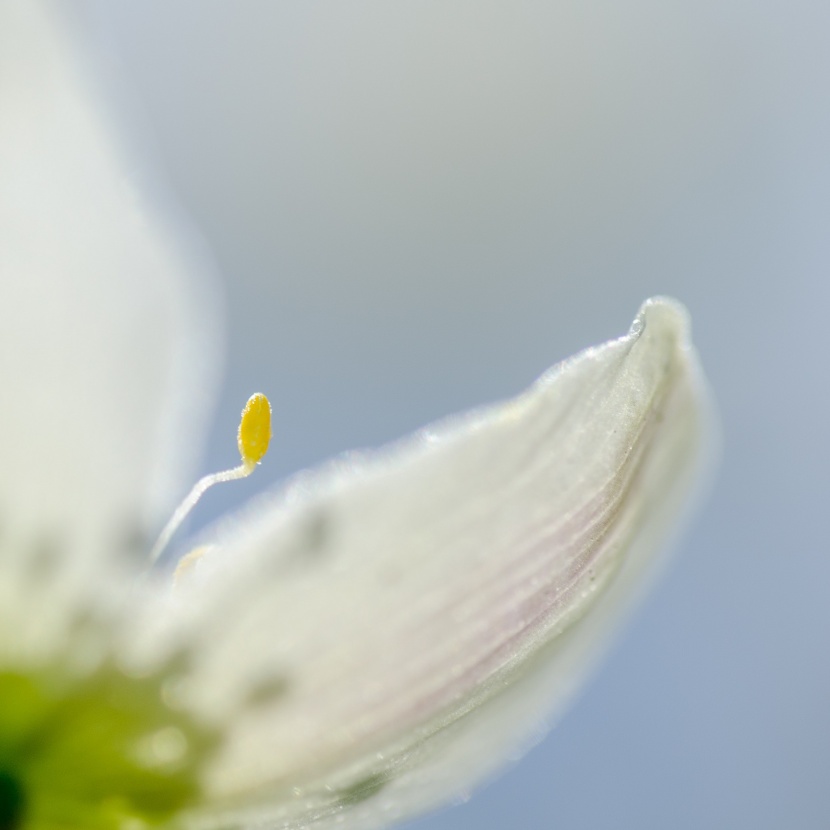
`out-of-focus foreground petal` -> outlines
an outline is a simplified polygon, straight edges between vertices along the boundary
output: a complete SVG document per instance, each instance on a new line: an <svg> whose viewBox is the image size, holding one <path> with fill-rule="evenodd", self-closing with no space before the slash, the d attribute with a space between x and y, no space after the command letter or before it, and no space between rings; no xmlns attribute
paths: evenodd
<svg viewBox="0 0 830 830"><path fill-rule="evenodd" d="M232 722L228 741L208 772L208 809L193 816L196 826L341 827L369 830L429 809L465 791L523 748L564 705L622 611L642 587L655 555L679 520L699 473L708 407L683 308L669 299L646 302L629 334L563 362L516 399L431 428L378 455L345 457L331 469L295 480L277 499L258 505L229 529L180 595L188 639L194 640L192 675L182 694L199 711Z"/></svg>
<svg viewBox="0 0 830 830"><path fill-rule="evenodd" d="M202 396L193 392L207 368L196 357L197 300L185 291L185 282L201 271L200 256L175 227L147 207L145 180L139 188L137 164L114 138L58 14L69 10L37 0L8 0L0 4L0 385L0 521L8 549L21 552L48 539L87 557L113 550L148 521L157 523L162 504L180 491L185 482L171 476L192 438L198 437ZM182 429L183 407L188 407L189 426Z"/></svg>

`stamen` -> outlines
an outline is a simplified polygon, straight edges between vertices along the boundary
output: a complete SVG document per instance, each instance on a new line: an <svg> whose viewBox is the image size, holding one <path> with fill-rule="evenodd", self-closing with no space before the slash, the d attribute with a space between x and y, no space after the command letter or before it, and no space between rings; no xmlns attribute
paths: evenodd
<svg viewBox="0 0 830 830"><path fill-rule="evenodd" d="M199 480L188 495L176 510L159 537L150 554L150 564L155 563L185 518L197 503L206 490L218 483L244 478L251 474L257 465L267 452L271 436L271 408L267 397L259 392L249 398L242 412L237 437L238 447L242 462L238 467L206 476Z"/></svg>

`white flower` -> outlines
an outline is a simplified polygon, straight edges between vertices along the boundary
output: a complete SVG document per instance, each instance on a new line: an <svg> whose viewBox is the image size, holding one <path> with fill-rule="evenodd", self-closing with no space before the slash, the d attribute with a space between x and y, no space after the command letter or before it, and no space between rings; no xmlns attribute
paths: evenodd
<svg viewBox="0 0 830 830"><path fill-rule="evenodd" d="M196 309L180 285L188 260L127 182L123 150L114 145L51 18L35 3L20 1L0 6L0 375L4 395L0 403L0 830L176 824L189 827L380 827L434 806L476 783L529 741L567 700L595 653L647 576L699 473L706 402L683 308L667 298L647 301L628 334L561 363L520 397L437 426L373 455L347 456L319 472L302 476L212 533L209 551L177 590L128 551L131 531L146 524L182 480L165 473L198 403L181 312Z"/></svg>

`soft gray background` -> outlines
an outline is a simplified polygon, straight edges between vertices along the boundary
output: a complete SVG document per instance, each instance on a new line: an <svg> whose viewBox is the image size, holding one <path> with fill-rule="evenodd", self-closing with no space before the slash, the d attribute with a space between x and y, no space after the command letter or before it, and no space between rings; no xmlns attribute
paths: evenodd
<svg viewBox="0 0 830 830"><path fill-rule="evenodd" d="M564 828L825 828L830 826L830 714L828 504L828 359L830 128L828 100L830 3L822 2L615 0L383 0L369 1L90 0L82 4L88 28L111 51L157 142L156 153L181 203L202 229L226 279L230 365L204 471L234 463L233 433L240 404L256 388L271 395L276 415L275 449L255 479L212 493L198 509L194 528L290 472L347 448L381 443L446 413L516 392L554 360L625 330L642 299L654 293L676 294L693 313L696 340L717 395L724 425L725 454L717 486L669 570L572 711L541 746L465 805L415 823L413 829Z"/></svg>

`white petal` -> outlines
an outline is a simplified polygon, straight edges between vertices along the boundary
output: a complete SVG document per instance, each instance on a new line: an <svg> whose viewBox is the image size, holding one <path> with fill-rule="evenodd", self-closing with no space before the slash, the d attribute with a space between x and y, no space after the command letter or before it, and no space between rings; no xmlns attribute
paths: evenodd
<svg viewBox="0 0 830 830"><path fill-rule="evenodd" d="M244 821L271 827L342 826L367 830L439 804L475 783L527 743L568 698L622 610L642 585L647 569L685 504L698 470L706 406L684 310L670 299L646 302L630 333L560 364L517 399L426 430L398 446L369 457L349 457L320 474L300 479L273 503L261 505L226 538L182 597L201 642L191 702L216 716L234 703L240 707L229 741L208 777L212 795L229 809L204 818L207 824ZM259 683L272 681L273 699L246 708L243 701Z"/></svg>
<svg viewBox="0 0 830 830"><path fill-rule="evenodd" d="M205 375L194 351L195 307L184 282L195 274L198 258L169 225L154 217L132 178L138 171L115 139L54 11L60 7L25 0L0 3L0 373L0 526L15 539L18 552L46 536L91 555L110 548L143 522L184 483L170 478L172 459L197 435L203 398L191 390ZM171 393L187 387L188 428L181 428L182 405Z"/></svg>

